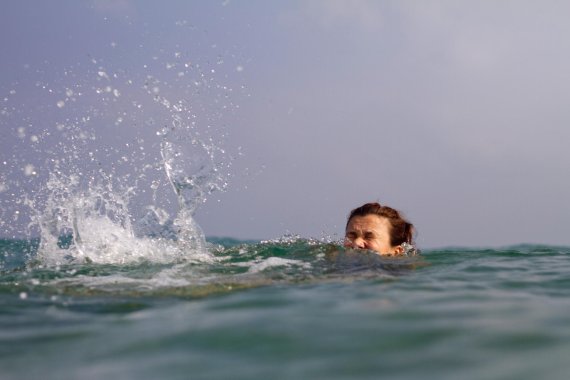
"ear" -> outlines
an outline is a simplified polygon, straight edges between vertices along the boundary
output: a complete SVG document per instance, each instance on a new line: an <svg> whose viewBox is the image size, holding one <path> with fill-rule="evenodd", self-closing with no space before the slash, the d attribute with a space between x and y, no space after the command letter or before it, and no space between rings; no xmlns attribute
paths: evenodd
<svg viewBox="0 0 570 380"><path fill-rule="evenodd" d="M394 248L394 254L399 255L404 253L405 252L404 248L400 245L399 245Z"/></svg>

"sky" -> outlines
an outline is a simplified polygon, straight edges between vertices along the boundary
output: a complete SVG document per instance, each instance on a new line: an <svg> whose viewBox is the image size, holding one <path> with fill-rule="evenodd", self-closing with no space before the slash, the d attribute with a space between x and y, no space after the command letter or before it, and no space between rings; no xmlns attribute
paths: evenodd
<svg viewBox="0 0 570 380"><path fill-rule="evenodd" d="M452 246L502 246L524 243L570 245L570 160L566 149L570 138L570 70L570 24L566 21L570 4L562 1L352 1L330 0L292 1L168 1L101 0L79 1L7 1L0 15L0 101L2 137L0 141L0 198L8 199L16 187L33 197L36 183L46 179L46 173L30 174L29 162L43 162L57 141L41 131L55 127L61 107L68 117L82 114L92 102L102 113L116 113L130 101L146 105L144 97L122 91L118 101L84 95L82 109L58 106L59 92L111 79L98 73L119 72L131 78L157 77L165 98L186 98L200 124L213 126L209 136L219 140L231 165L227 189L211 195L194 216L207 235L270 240L290 233L309 238L342 237L348 211L373 200L401 210L416 227L418 246L425 248ZM157 126L141 113L136 129L110 125L95 129L97 144L111 146L120 140L138 138L152 149ZM193 72L216 86L191 91L163 67L184 62L201 67ZM4 225L25 206L3 202ZM113 165L118 156L111 154L101 156L102 165ZM34 147L29 136L44 136L41 148ZM23 218L10 224L15 228L25 225ZM152 115L160 125L161 112Z"/></svg>

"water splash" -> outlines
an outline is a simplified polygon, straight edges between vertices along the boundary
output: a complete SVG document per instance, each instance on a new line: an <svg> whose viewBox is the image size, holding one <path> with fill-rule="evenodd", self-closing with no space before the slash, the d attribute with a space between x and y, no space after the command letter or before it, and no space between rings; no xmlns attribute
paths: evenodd
<svg viewBox="0 0 570 380"><path fill-rule="evenodd" d="M2 173L0 184L3 206L1 228L6 236L12 228L5 217L11 212L21 225L22 213L29 214L26 235L39 234L41 238L37 257L43 265L57 265L76 262L113 263L132 263L147 260L155 262L210 261L214 258L209 252L202 229L194 219L195 210L215 191L224 191L227 186L231 157L226 153L222 118L236 106L229 97L230 86L219 83L205 64L187 64L189 58L178 52L165 66L150 63L143 66L152 73L134 74L125 69L101 65L97 60L92 60L92 65L78 65L65 70L63 77L51 82L39 80L12 93L3 108L1 123L13 129L16 142L11 159L2 163L12 171L25 174ZM38 92L39 105L26 103L26 94ZM61 236L71 236L71 243L65 246L61 244ZM21 189L6 196L9 189ZM45 72L38 70L37 75L41 77Z"/></svg>
<svg viewBox="0 0 570 380"><path fill-rule="evenodd" d="M161 153L166 174L171 185L177 197L179 205L179 212L173 224L176 229L176 233L181 243L192 249L203 250L205 246L205 237L200 227L193 219L193 215L199 204L205 202L209 194L220 187L216 185L216 170L213 146L207 145L202 141L187 133L188 129L184 128L179 116L175 115L173 119L172 127L163 129L162 134Z"/></svg>

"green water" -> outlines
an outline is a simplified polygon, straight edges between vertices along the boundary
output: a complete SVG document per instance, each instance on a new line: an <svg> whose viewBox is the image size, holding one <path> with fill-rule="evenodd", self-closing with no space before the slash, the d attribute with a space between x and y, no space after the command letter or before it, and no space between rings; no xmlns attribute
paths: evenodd
<svg viewBox="0 0 570 380"><path fill-rule="evenodd" d="M300 239L269 243L216 242L226 244L211 249L216 260L206 263L180 261L166 264L147 262L125 265L70 264L47 268L33 259L38 242L0 241L0 379L381 379L567 379L570 372L570 248L524 245L498 249L453 249L424 251L420 258L388 259L365 253L346 252L334 246Z"/></svg>

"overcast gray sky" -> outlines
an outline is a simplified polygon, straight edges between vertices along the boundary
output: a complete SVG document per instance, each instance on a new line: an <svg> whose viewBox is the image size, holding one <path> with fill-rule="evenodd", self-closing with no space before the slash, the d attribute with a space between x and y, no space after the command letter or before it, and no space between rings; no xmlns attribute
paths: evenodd
<svg viewBox="0 0 570 380"><path fill-rule="evenodd" d="M58 97L48 92L37 92L37 80L56 89L101 78L88 78L90 61L135 78L153 73L171 93L186 97L193 105L221 95L215 92L187 92L161 68L142 67L155 61L166 63L177 54L200 64L203 71L222 69L216 81L233 89L232 99L195 108L199 119L216 124L227 151L244 153L233 162L228 190L212 195L195 216L207 235L263 239L276 238L288 232L307 237L342 236L347 211L367 201L380 201L403 211L417 227L420 247L463 246L496 246L520 243L570 244L570 159L566 148L570 139L570 40L570 3L561 1L339 1L167 1L33 1L5 2L0 15L0 99L4 99L1 147L0 197L6 197L25 172L26 162L37 160L48 147L25 149L31 141L16 130L28 120L51 120L44 125L34 125L36 135L50 125ZM99 143L112 144L118 135L144 137L148 143L157 126L141 119L137 129L99 130ZM5 221L12 216L5 210L2 216ZM134 95L122 95L132 103ZM107 104L98 98L98 108Z"/></svg>

